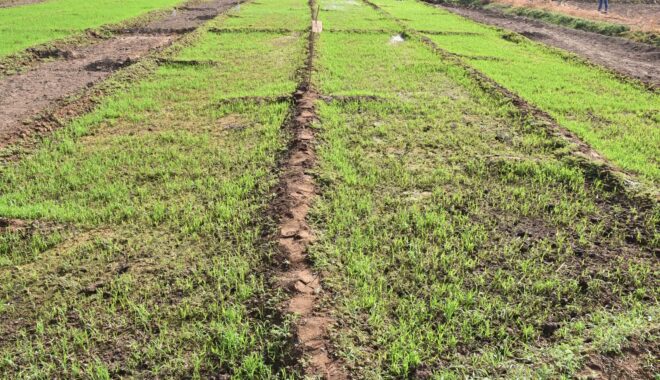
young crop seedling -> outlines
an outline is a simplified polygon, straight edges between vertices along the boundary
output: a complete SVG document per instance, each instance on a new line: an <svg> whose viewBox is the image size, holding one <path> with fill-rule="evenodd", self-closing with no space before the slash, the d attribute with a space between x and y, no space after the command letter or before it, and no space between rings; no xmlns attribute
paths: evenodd
<svg viewBox="0 0 660 380"><path fill-rule="evenodd" d="M2 319L13 322L0 325L0 377L31 377L99 378L126 377L207 378L213 374L225 374L240 378L292 378L296 372L289 343L289 319L276 308L282 296L269 275L275 246L264 238L272 227L267 212L271 189L276 182L275 165L288 137L280 128L286 122L290 105L286 98L296 89L296 69L303 65L304 45L300 34L279 32L221 33L207 31L164 61L153 74L103 101L95 110L65 126L19 162L7 162L0 177L2 215L71 224L77 229L75 236L20 236L1 234L0 296Z"/></svg>
<svg viewBox="0 0 660 380"><path fill-rule="evenodd" d="M658 184L658 93L564 53L532 42L520 35L491 28L412 0L271 0L246 3L212 20L154 57L121 71L90 110L63 120L59 129L7 150L0 174L0 378L346 379L581 378L653 378L658 372L660 204L622 180L615 168L650 190ZM27 16L68 3L77 20L91 10L72 0L54 0L24 7ZM140 3L118 12L126 16L155 3ZM584 152L600 153L610 161L606 166ZM312 30L312 20L323 22L322 32Z"/></svg>
<svg viewBox="0 0 660 380"><path fill-rule="evenodd" d="M148 12L173 6L184 2L184 0L142 0L126 2L119 0L104 0L91 2L83 0L52 0L27 6L0 8L0 58L20 51L33 46L73 36L81 33L85 30L108 24L118 23L144 14Z"/></svg>

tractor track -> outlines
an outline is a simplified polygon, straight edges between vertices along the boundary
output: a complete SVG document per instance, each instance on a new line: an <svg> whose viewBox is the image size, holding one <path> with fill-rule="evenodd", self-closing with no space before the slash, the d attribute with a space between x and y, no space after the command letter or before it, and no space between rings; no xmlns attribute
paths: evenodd
<svg viewBox="0 0 660 380"><path fill-rule="evenodd" d="M95 101L89 96L90 88L109 77L119 69L132 65L153 53L162 50L211 19L239 3L235 0L218 0L202 3L193 0L194 7L185 5L177 8L167 17L152 21L132 29L120 30L112 37L95 44L54 54L62 59L40 64L28 72L9 76L0 79L0 124L0 149L5 147L36 132L48 132L61 126L63 119L74 117L90 110Z"/></svg>

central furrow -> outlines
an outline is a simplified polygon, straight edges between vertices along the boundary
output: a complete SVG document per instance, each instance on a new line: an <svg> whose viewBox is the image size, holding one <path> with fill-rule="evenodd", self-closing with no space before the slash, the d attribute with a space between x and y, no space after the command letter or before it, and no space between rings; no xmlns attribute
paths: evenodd
<svg viewBox="0 0 660 380"><path fill-rule="evenodd" d="M307 253L308 246L314 241L314 235L307 221L308 212L317 193L317 186L309 172L316 164L314 123L318 121L315 105L320 96L310 81L314 67L315 45L319 34L310 30L308 39L307 56L305 64L300 76L300 83L293 97L293 108L290 119L285 125L288 133L292 136L279 179L278 194L274 204L277 213L280 217L278 228L278 242L283 261L282 270L278 273L277 280L280 286L289 292L290 297L282 306L286 311L298 317L295 327L295 336L299 353L302 357L305 374L326 379L347 379L346 375L336 360L329 355L328 329L333 325L333 320L329 313L319 308L319 296L322 290L319 275L314 273ZM315 2L310 0L310 10L314 12Z"/></svg>

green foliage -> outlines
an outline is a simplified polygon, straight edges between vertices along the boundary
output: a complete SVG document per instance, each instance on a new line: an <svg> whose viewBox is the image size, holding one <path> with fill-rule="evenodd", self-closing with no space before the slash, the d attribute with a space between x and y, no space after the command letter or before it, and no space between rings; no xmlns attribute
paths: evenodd
<svg viewBox="0 0 660 380"><path fill-rule="evenodd" d="M0 267L7 265L17 265L37 259L40 254L55 246L63 240L62 234L57 231L49 232L43 232L36 230L19 230L17 231L6 231L0 235Z"/></svg>
<svg viewBox="0 0 660 380"><path fill-rule="evenodd" d="M0 8L0 57L19 52L29 47L78 34L86 29L95 28L105 24L117 23L160 8L166 8L183 2L183 0L143 0L133 1L111 0L101 0L92 2L85 0L53 0L27 6Z"/></svg>
<svg viewBox="0 0 660 380"><path fill-rule="evenodd" d="M314 82L324 95L379 97L319 105L318 170L321 195L310 216L321 240L312 247L313 260L331 293L326 301L334 305L340 328L332 338L356 378L544 378L571 378L582 368L584 352L601 352L631 336L653 336L658 292L648 280L657 270L652 252L658 208L632 213L605 205L619 202L617 193L609 191L583 167L564 157L569 148L562 139L549 135L539 121L525 117L509 102L485 91L463 70L443 61L422 43L410 38L392 44L388 33L323 33L320 37ZM487 33L487 28L442 16L438 23L411 2L377 2L418 28L440 31L445 26L453 30ZM643 243L628 251L626 259L618 257L632 236L639 234ZM627 228L632 217L641 228L633 232ZM516 35L505 44L528 43ZM608 329L614 322L623 328ZM641 265L625 265L624 260Z"/></svg>
<svg viewBox="0 0 660 380"><path fill-rule="evenodd" d="M276 177L276 162L287 141L282 129L290 108L289 102L260 102L249 97L290 95L296 88L297 68L304 64L304 39L300 34L203 32L192 45L183 47L174 60L207 60L218 64L164 64L151 75L104 99L94 111L81 117L50 136L21 161L6 163L0 175L0 215L74 223L79 231L66 237L1 235L0 244L0 315L13 323L0 325L0 378L81 378L104 379L122 377L204 378L226 374L238 379L295 378L295 368L290 368L290 321L276 309L283 297L267 276L275 249L264 237L272 233L267 211Z"/></svg>
<svg viewBox="0 0 660 380"><path fill-rule="evenodd" d="M428 36L442 48L460 55L471 65L504 86L549 113L563 126L572 131L606 157L624 169L638 174L649 182L656 184L660 178L660 170L656 159L660 142L660 95L647 89L640 84L622 79L607 71L586 63L575 56L528 40L519 35L484 26L442 10L432 8L411 0L374 0L399 19L412 19L404 23L415 29L439 31L474 31L479 35L452 34ZM422 19L412 18L411 15L426 11L429 15Z"/></svg>

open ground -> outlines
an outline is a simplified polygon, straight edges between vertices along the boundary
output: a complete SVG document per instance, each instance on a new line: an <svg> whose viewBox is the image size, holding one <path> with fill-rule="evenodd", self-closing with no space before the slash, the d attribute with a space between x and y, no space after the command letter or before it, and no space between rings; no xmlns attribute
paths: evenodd
<svg viewBox="0 0 660 380"><path fill-rule="evenodd" d="M38 378L323 379L600 378L653 379L659 375L660 268L660 95L657 91L657 49L612 66L580 48L541 39L515 24L486 25L430 4L413 0L355 0L165 1L141 0L126 14L79 18L65 34L45 27L40 37L4 48L0 98L0 378ZM83 4L77 0L48 0L31 4L1 3L0 20L16 12L26 15ZM600 38L591 33L541 26L556 39ZM320 34L310 28L316 18L324 25ZM18 30L32 30L25 21Z"/></svg>

